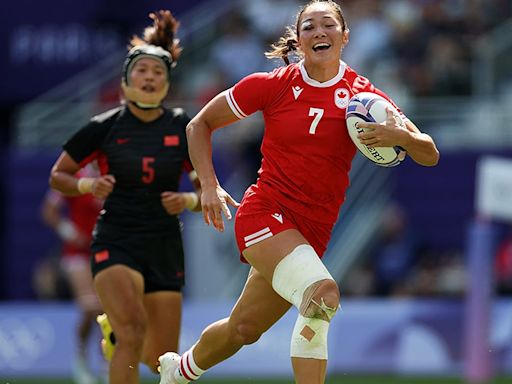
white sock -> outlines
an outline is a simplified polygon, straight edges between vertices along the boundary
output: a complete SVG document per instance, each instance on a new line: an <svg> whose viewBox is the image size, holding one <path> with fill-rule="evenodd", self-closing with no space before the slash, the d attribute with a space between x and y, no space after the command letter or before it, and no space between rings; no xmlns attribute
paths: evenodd
<svg viewBox="0 0 512 384"><path fill-rule="evenodd" d="M185 384L198 379L205 371L197 366L194 360L193 355L193 349L190 349L181 356L179 368L175 371L175 378L179 384Z"/></svg>

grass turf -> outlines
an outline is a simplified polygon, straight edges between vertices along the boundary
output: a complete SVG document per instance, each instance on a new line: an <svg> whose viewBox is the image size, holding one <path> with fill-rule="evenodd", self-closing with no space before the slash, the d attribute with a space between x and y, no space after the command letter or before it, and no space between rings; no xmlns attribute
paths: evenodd
<svg viewBox="0 0 512 384"><path fill-rule="evenodd" d="M326 384L463 384L464 380L457 378L427 377L404 377L382 376L337 376L326 379ZM239 384L243 383L260 384L293 384L293 380L289 379L258 379L254 378L222 379L211 379L209 380L205 378L198 381L203 384ZM55 378L37 378L0 378L0 384L75 384L71 379ZM496 379L488 384L508 384L512 383L512 378L506 377ZM159 381L155 375L155 379L143 379L140 384L155 384Z"/></svg>

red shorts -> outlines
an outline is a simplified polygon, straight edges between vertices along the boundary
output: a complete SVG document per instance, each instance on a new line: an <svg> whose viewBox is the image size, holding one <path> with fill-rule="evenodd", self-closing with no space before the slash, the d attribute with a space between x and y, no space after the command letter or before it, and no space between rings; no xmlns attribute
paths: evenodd
<svg viewBox="0 0 512 384"><path fill-rule="evenodd" d="M322 257L327 247L331 234L333 224L327 224L314 221L297 213L287 209L279 204L274 198L258 189L253 186L246 193L240 206L237 211L235 218L235 234L242 262L247 262L241 253L250 246L288 229L295 229L299 231L320 257Z"/></svg>

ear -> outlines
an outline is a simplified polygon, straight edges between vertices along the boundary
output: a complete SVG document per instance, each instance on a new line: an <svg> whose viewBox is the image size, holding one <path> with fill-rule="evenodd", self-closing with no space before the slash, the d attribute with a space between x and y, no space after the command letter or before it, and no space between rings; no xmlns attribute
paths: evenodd
<svg viewBox="0 0 512 384"><path fill-rule="evenodd" d="M350 31L348 28L343 32L342 43L343 47L345 47L349 42Z"/></svg>

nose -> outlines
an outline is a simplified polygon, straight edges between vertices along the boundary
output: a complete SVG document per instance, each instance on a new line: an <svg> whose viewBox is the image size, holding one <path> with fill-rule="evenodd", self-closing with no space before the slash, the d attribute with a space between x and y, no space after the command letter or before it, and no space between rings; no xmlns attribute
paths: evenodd
<svg viewBox="0 0 512 384"><path fill-rule="evenodd" d="M320 27L316 29L315 33L315 37L319 38L327 36L326 35L325 30L321 27Z"/></svg>
<svg viewBox="0 0 512 384"><path fill-rule="evenodd" d="M145 74L144 79L148 81L153 81L155 77L154 73L151 71L147 71Z"/></svg>

